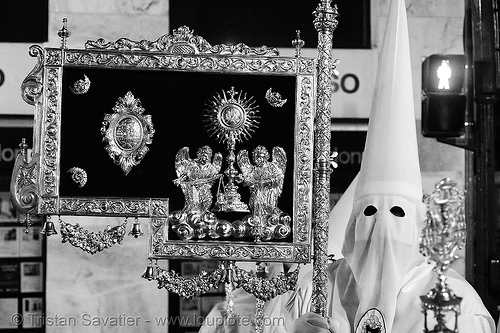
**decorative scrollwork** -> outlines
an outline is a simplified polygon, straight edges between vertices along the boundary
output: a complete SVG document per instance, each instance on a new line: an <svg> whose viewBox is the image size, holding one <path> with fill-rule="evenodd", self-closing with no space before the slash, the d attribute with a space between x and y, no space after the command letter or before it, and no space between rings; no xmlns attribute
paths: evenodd
<svg viewBox="0 0 500 333"><path fill-rule="evenodd" d="M227 273L226 268L221 264L220 267L210 274L204 271L197 276L187 278L183 277L174 271L167 271L157 267L157 275L156 279L158 282L158 289L166 289L170 292L174 292L184 299L189 299L196 297L209 291L210 289L215 288L225 279Z"/></svg>
<svg viewBox="0 0 500 333"><path fill-rule="evenodd" d="M71 215L94 215L127 216L150 217L150 216L159 217L163 217L168 216L168 199L142 199L108 198L96 198L92 199L80 198L59 198L60 214Z"/></svg>
<svg viewBox="0 0 500 333"><path fill-rule="evenodd" d="M138 50L152 52L164 52L180 54L203 54L254 55L279 56L279 51L275 48L270 48L263 46L256 48L250 47L242 43L235 45L228 45L222 44L213 46L203 38L194 34L194 31L186 26L182 26L174 30L172 35L167 34L162 36L155 41L142 40L140 41L134 41L127 38L121 38L113 42L108 42L101 38L94 41L89 40L85 44L85 49L125 50Z"/></svg>
<svg viewBox="0 0 500 333"><path fill-rule="evenodd" d="M39 163L39 155L37 154L33 156L30 162L28 162L27 151L27 146L23 138L20 145L21 149L21 153L17 156L12 173L10 188L12 203L17 212L25 214L34 213L38 204L38 198L37 175Z"/></svg>
<svg viewBox="0 0 500 333"><path fill-rule="evenodd" d="M166 218L151 217L148 228L149 241L148 244L148 257L154 255L154 253L159 253L160 250L168 232L167 228L168 224Z"/></svg>
<svg viewBox="0 0 500 333"><path fill-rule="evenodd" d="M41 197L40 200L39 211L41 214L45 214L54 215L59 213L58 202L57 198L51 197L49 198L45 197Z"/></svg>
<svg viewBox="0 0 500 333"><path fill-rule="evenodd" d="M58 86L61 75L61 69L49 68L47 71L45 99L46 101L43 112L42 126L43 136L41 143L40 174L44 176L40 181L40 196L57 196L58 188L56 182L58 178L59 171L58 156L59 146L60 142L59 138L60 132L60 117L58 113L60 105L60 96Z"/></svg>
<svg viewBox="0 0 500 333"><path fill-rule="evenodd" d="M45 49L46 51L46 65L57 66L62 66L63 58L62 50L60 49Z"/></svg>
<svg viewBox="0 0 500 333"><path fill-rule="evenodd" d="M248 272L236 266L234 268L234 280L237 287L241 287L247 292L253 295L258 299L267 301L290 290L294 290L297 284L298 275L300 271L300 265L295 270L286 273L282 272L275 277L271 278L266 278L258 276L257 272L253 271Z"/></svg>
<svg viewBox="0 0 500 333"><path fill-rule="evenodd" d="M181 70L198 70L218 72L223 71L229 71L247 73L260 73L258 72L297 74L314 74L314 60L307 58L300 58L254 57L243 58L214 55L183 55L156 53L144 54L124 53L111 53L93 52L74 50L68 50L64 52L65 60L65 64L101 67L138 68L170 69ZM60 57L60 49L54 50L48 49L47 53L52 51Z"/></svg>
<svg viewBox="0 0 500 333"><path fill-rule="evenodd" d="M311 178L312 170L313 152L311 147L313 146L313 107L314 100L313 83L309 77L305 77L300 82L300 94L299 101L300 113L299 124L300 128L297 134L297 142L300 142L297 153L299 157L298 160L295 189L297 194L296 206L297 204L296 215L294 222L294 228L298 242L307 242L309 238L309 228L308 223L311 219L311 214L309 208L312 204L311 196L313 187Z"/></svg>
<svg viewBox="0 0 500 333"><path fill-rule="evenodd" d="M304 262L304 256L296 257L291 246L286 246L272 245L268 243L264 245L249 245L243 244L239 245L211 244L178 244L166 241L156 246L151 254L153 256L165 256L179 258L198 258L226 260L266 261L285 261Z"/></svg>
<svg viewBox="0 0 500 333"><path fill-rule="evenodd" d="M77 247L90 254L94 254L104 250L116 244L121 244L126 233L126 221L121 225L113 227L107 226L107 228L102 231L96 232L91 232L85 229L78 224L73 225L60 220L60 231L62 238L62 243L69 242L72 246Z"/></svg>
<svg viewBox="0 0 500 333"><path fill-rule="evenodd" d="M31 105L35 105L37 99L41 96L43 89L43 66L45 55L44 49L37 45L32 45L29 50L29 55L32 57L37 57L37 62L35 66L32 70L23 81L21 85L22 97L25 102Z"/></svg>

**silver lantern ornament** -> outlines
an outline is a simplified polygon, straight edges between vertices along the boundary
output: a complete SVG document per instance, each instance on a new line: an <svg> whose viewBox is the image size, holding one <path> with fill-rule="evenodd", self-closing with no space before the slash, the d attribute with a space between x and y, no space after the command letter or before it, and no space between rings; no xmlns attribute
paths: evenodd
<svg viewBox="0 0 500 333"><path fill-rule="evenodd" d="M420 243L420 252L435 264L434 270L438 276L438 281L433 289L426 295L421 296L422 308L425 318L424 333L437 333L458 332L458 316L460 312L460 305L462 298L457 296L447 285L445 273L452 262L458 258L457 251L463 247L466 235L465 224L465 218L463 206L464 193L458 190L455 182L446 177L436 184L434 192L430 195L424 197L424 201L427 206L427 215L426 224L422 232ZM427 310L433 311L437 323L433 329L428 329ZM454 313L454 321L453 330L447 327L446 319L449 312Z"/></svg>

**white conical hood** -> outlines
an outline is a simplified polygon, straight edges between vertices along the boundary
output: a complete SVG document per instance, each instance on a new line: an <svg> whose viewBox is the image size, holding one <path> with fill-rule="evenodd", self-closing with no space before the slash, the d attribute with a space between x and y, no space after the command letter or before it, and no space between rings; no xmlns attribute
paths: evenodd
<svg viewBox="0 0 500 333"><path fill-rule="evenodd" d="M410 196L419 200L422 198L421 181L417 145L412 82L407 21L404 0L393 0L391 6L383 42L379 58L379 62L365 148L355 198L361 197L368 194L390 194Z"/></svg>
<svg viewBox="0 0 500 333"><path fill-rule="evenodd" d="M399 293L404 284L406 274L414 267L423 263L423 257L419 252L417 224L424 218L421 210L422 194L415 121L406 10L404 0L392 0L383 42L379 57L379 63L365 147L357 186L355 190L352 214L348 224L342 252L357 284L356 295L348 295L357 301L356 313L349 318L352 331L361 331L366 325L366 318L373 316L386 323L386 329L380 330L389 333L400 333L393 330L396 316Z"/></svg>

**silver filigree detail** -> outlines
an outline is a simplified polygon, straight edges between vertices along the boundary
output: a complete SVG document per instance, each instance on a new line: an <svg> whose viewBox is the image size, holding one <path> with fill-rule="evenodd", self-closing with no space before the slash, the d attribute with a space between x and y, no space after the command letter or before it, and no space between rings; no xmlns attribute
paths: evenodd
<svg viewBox="0 0 500 333"><path fill-rule="evenodd" d="M45 51L41 47L37 45L32 45L29 50L29 55L32 57L37 57L37 62L35 66L23 81L21 85L21 96L25 102L31 105L35 105L36 101L41 95L43 91L43 65L45 58Z"/></svg>
<svg viewBox="0 0 500 333"><path fill-rule="evenodd" d="M71 92L76 95L80 95L85 94L89 91L91 82L89 78L85 75L83 76L85 77L74 82L72 86L69 87Z"/></svg>
<svg viewBox="0 0 500 333"><path fill-rule="evenodd" d="M71 174L71 177L72 181L76 183L81 188L85 186L87 182L87 174L85 170L81 168L77 167L71 167L67 172Z"/></svg>
<svg viewBox="0 0 500 333"><path fill-rule="evenodd" d="M287 99L283 99L280 93L278 92L273 92L271 87L266 92L265 97L269 105L271 105L273 107L282 107L287 101Z"/></svg>
<svg viewBox="0 0 500 333"><path fill-rule="evenodd" d="M297 199L295 200L296 210L295 208L294 229L295 241L302 243L309 243L310 235L310 222L312 218L311 208L313 204L312 199L312 169L313 153L312 149L313 145L313 122L314 88L312 78L305 77L300 80L300 89L298 98L299 102L299 120L298 118L299 130L296 137L297 147L297 166L295 186L295 191Z"/></svg>
<svg viewBox="0 0 500 333"><path fill-rule="evenodd" d="M445 178L436 184L434 192L430 195L425 197L424 201L427 206L427 216L426 225L422 231L422 235L420 241L420 251L425 256L429 256L436 264L435 270L440 275L444 274L452 262L458 258L456 252L464 246L466 234L465 218L464 209L462 203L465 196L456 186L456 183L449 178Z"/></svg>
<svg viewBox="0 0 500 333"><path fill-rule="evenodd" d="M264 276L259 272L252 271L248 272L238 267L231 262L226 262L219 265L219 266L213 273L201 272L198 276L185 278L174 271L166 271L157 266L153 268L149 266L143 277L149 280L155 279L158 283L158 289L166 288L169 292L173 292L185 299L190 299L201 295L216 287L223 282L226 288L226 320L237 316L234 312L232 295L233 285L237 288L242 288L247 292L255 296L257 300L255 311L255 324L256 332L262 332L265 312L265 302L290 290L295 290L297 283L300 265L295 270L286 273L282 272L275 277L271 278Z"/></svg>
<svg viewBox="0 0 500 333"><path fill-rule="evenodd" d="M160 257L170 258L170 254L184 258L197 258L230 259L251 261L255 260L270 261L309 261L311 257L310 240L312 213L312 144L312 112L314 108L316 84L316 61L312 58L279 57L277 53L269 52L264 48L249 48L241 44L232 46L222 45L214 46L208 51L200 47L197 54L188 54L181 42L183 34L189 35L189 28L177 34L179 39L171 42L177 46L170 50L162 49L161 42L156 45L158 52L145 52L149 46L143 49L132 47L89 47L85 50L40 48L41 66L37 73L41 89L39 94L33 94L36 106L35 124L37 129L35 146L40 155L39 172L38 213L56 215L61 213L79 215L127 215L129 210L135 210L135 206L130 206L120 198L106 198L100 201L93 198L67 198L59 197L59 177L65 172L60 170L61 121L63 70L67 67L85 67L93 70L104 69L134 70L145 69L161 72L174 71L191 72L280 75L295 76L297 80L297 90L294 96L286 96L295 100L297 136L295 140L294 174L293 242L261 247L254 244L246 244L242 246L203 244L182 244L168 239L167 233L163 233L163 244L160 240L160 231L154 243L154 251ZM146 217L155 208L150 205L145 207L141 202L137 208ZM162 211L161 216L168 216L168 207L160 203L156 208ZM164 246L166 241L171 242L172 247Z"/></svg>
<svg viewBox="0 0 500 333"><path fill-rule="evenodd" d="M52 215L59 214L58 202L57 198L51 197L41 197L40 199L39 210L40 214L45 214Z"/></svg>
<svg viewBox="0 0 500 333"><path fill-rule="evenodd" d="M314 12L314 25L318 33L318 57L317 61L318 65L315 125L315 147L314 158L315 162L314 185L315 192L314 197L314 249L313 276L313 287L311 311L325 316L327 300L327 270L328 258L327 254L328 242L330 182L329 158L331 133L330 133L332 89L332 56L333 32L336 28L338 23L336 19L338 15L336 4L333 8L330 0L322 0Z"/></svg>
<svg viewBox="0 0 500 333"><path fill-rule="evenodd" d="M252 270L248 272L234 265L234 279L237 288L240 287L257 298L266 301L283 294L290 290L295 290L297 283L298 275L300 271L300 266L298 265L296 269L287 273L281 272L276 276L272 278L260 277L257 272Z"/></svg>
<svg viewBox="0 0 500 333"><path fill-rule="evenodd" d="M382 312L376 308L371 308L363 315L359 321L358 325L356 329L356 332L364 333L373 332L386 333L386 327L385 318Z"/></svg>
<svg viewBox="0 0 500 333"><path fill-rule="evenodd" d="M62 66L63 64L63 53L61 49L45 49L46 51L46 65L55 66Z"/></svg>
<svg viewBox="0 0 500 333"><path fill-rule="evenodd" d="M42 124L43 137L40 141L41 146L40 159L41 174L43 177L40 187L40 196L58 196L58 186L59 164L60 126L60 108L61 96L59 92L59 87L62 68L48 68L45 89L45 109L41 120Z"/></svg>
<svg viewBox="0 0 500 333"><path fill-rule="evenodd" d="M183 258L221 260L266 261L289 261L305 263L311 261L311 247L310 243L312 212L312 187L313 112L315 89L313 78L309 76L298 76L298 83L299 89L296 93L297 107L296 123L299 129L295 138L296 148L294 159L295 171L294 191L295 195L294 206L293 233L293 244L283 245L276 245L269 243L261 244L243 244L239 245L231 244L195 243L183 243L168 239L167 232L168 226L160 220L150 233L150 241L147 254L156 258ZM247 230L243 221L237 220L232 223L233 229L233 236L238 237L237 231L242 229L242 235L246 235Z"/></svg>
<svg viewBox="0 0 500 333"><path fill-rule="evenodd" d="M114 114L105 114L101 131L104 141L108 143L105 149L115 164L119 165L126 176L132 168L140 163L149 149L147 145L152 143L152 138L154 134L153 124L151 119L151 115L144 115L144 109L140 100L129 91L124 97L120 97L113 108Z"/></svg>
<svg viewBox="0 0 500 333"><path fill-rule="evenodd" d="M282 74L305 74L307 75L315 73L315 63L313 58L298 58L254 57L236 57L194 55L158 54L111 53L93 52L84 52L76 50L68 50L64 52L65 64L80 65L103 68L138 68L188 70L201 70L205 72L216 72L227 71L245 73L261 73L259 72ZM60 57L61 53L59 49L54 50L48 49L47 53L52 52L54 56ZM60 59L53 58L53 62L60 61ZM56 65L62 65L58 63Z"/></svg>
<svg viewBox="0 0 500 333"><path fill-rule="evenodd" d="M444 178L435 185L435 191L430 195L423 198L427 206L427 216L426 225L422 231L420 242L420 252L436 264L434 268L438 276L438 281L433 289L426 295L421 296L422 310L425 316L425 323L424 332L430 332L427 326L427 310L433 311L437 322L436 330L447 332L458 332L457 317L460 313L460 305L462 298L455 295L446 282L445 272L453 261L458 258L457 251L462 248L465 243L466 232L465 215L463 205L465 194L457 189L456 183L449 178ZM455 330L449 330L446 326L445 314L450 311L455 313Z"/></svg>
<svg viewBox="0 0 500 333"><path fill-rule="evenodd" d="M88 40L85 44L85 49L92 49L121 50L125 51L138 50L152 52L164 52L180 54L210 54L233 55L252 55L279 56L279 51L275 48L269 48L265 46L254 48L241 43L234 45L228 45L222 44L213 46L203 38L194 34L194 31L186 26L182 26L173 30L173 35L163 35L155 41L142 40L140 41L134 41L127 38L121 38L114 42L108 42L101 38L95 41Z"/></svg>
<svg viewBox="0 0 500 333"><path fill-rule="evenodd" d="M262 299L258 298L256 299L255 312L255 332L258 333L262 333L263 331L264 326L265 308L265 301Z"/></svg>
<svg viewBox="0 0 500 333"><path fill-rule="evenodd" d="M63 243L68 242L73 246L77 247L90 254L94 254L104 250L116 244L121 244L126 233L126 221L121 225L113 227L107 226L107 228L102 231L96 232L91 232L83 228L78 224L73 225L60 220L60 231Z"/></svg>
<svg viewBox="0 0 500 333"><path fill-rule="evenodd" d="M17 212L24 214L35 213L38 203L38 179L39 155L36 153L28 163L28 156L26 140L23 138L20 145L21 150L15 161L11 179L10 188L12 203Z"/></svg>
<svg viewBox="0 0 500 333"><path fill-rule="evenodd" d="M226 314L226 318L235 318L234 305L233 282L231 278L231 281L225 283L225 302Z"/></svg>
<svg viewBox="0 0 500 333"><path fill-rule="evenodd" d="M258 118L259 110L256 104L253 96L247 97L247 94L242 91L237 92L232 86L228 91L222 90L222 94L217 93L207 104L205 110L205 114L208 130L211 136L215 136L218 141L222 143L229 143L230 141L239 142L249 139L259 124Z"/></svg>
<svg viewBox="0 0 500 333"><path fill-rule="evenodd" d="M162 240L158 236L157 241L151 248L150 256L169 258L193 258L202 259L225 260L250 261L282 261L305 262L303 256L296 258L292 246L274 245L267 243L262 245L240 244L235 245L213 244L176 244L175 242Z"/></svg>
<svg viewBox="0 0 500 333"><path fill-rule="evenodd" d="M168 216L168 199L139 199L117 198L66 198L64 197L59 199L60 213L67 215L92 215L117 216L160 217L164 217Z"/></svg>
<svg viewBox="0 0 500 333"><path fill-rule="evenodd" d="M228 176L228 181L223 185L224 191L218 193L214 211L219 212L248 212L248 206L241 201L241 196L238 192L238 186L235 181L239 175L234 165L236 161L235 152L235 146L237 142L242 142L250 138L251 134L258 125L259 112L258 107L255 103L253 96L249 97L243 91L237 92L233 87L228 91L222 91L222 95L218 94L208 103L205 112L207 125L210 136L215 136L218 141L226 144L228 151L227 161L229 167L223 172Z"/></svg>
<svg viewBox="0 0 500 333"><path fill-rule="evenodd" d="M157 275L156 279L158 283L158 289L164 288L170 292L174 292L184 299L190 299L201 295L218 286L224 279L226 275L226 268L221 264L220 267L210 274L204 271L197 276L187 278L182 276L174 271L166 271L157 266Z"/></svg>

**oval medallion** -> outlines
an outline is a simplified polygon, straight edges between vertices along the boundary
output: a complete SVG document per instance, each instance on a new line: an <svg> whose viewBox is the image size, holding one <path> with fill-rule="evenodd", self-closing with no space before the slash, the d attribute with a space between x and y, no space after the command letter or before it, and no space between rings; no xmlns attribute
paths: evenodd
<svg viewBox="0 0 500 333"><path fill-rule="evenodd" d="M129 117L124 117L117 123L115 131L115 139L117 144L121 149L126 150L132 150L138 148L142 142L143 132L142 127L138 119L134 117L128 116Z"/></svg>
<svg viewBox="0 0 500 333"><path fill-rule="evenodd" d="M114 113L110 114L105 114L101 129L101 133L104 142L107 142L106 151L114 162L121 167L126 176L134 166L138 165L144 157L148 150L147 145L152 143L152 138L155 132L150 115L144 115L144 109L140 100L129 91L124 97L120 97L113 108Z"/></svg>
<svg viewBox="0 0 500 333"><path fill-rule="evenodd" d="M356 333L386 333L386 328L385 319L382 312L375 308L371 308L362 316L360 320L356 329Z"/></svg>

